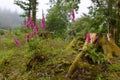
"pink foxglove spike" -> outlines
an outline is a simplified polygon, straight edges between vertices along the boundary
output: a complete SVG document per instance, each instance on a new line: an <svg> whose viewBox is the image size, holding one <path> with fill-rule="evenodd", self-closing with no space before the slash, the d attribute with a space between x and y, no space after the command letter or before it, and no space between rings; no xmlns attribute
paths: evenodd
<svg viewBox="0 0 120 80"><path fill-rule="evenodd" d="M35 25L33 21L32 22L32 18L31 16L28 20L27 22L26 20L25 26L27 30L28 28L29 27L33 28Z"/></svg>
<svg viewBox="0 0 120 80"><path fill-rule="evenodd" d="M30 18L26 21L25 22L25 26L27 30L30 25L31 18Z"/></svg>
<svg viewBox="0 0 120 80"><path fill-rule="evenodd" d="M72 22L74 22L75 16L74 10L73 8L71 14L72 18Z"/></svg>
<svg viewBox="0 0 120 80"><path fill-rule="evenodd" d="M30 21L30 25L32 29L34 26L35 25L33 21Z"/></svg>
<svg viewBox="0 0 120 80"><path fill-rule="evenodd" d="M29 26L29 19L28 22L25 18L24 23L25 26L27 30Z"/></svg>
<svg viewBox="0 0 120 80"><path fill-rule="evenodd" d="M90 43L91 41L90 34L89 32L86 36L87 43Z"/></svg>
<svg viewBox="0 0 120 80"><path fill-rule="evenodd" d="M42 30L45 30L45 20L43 10L42 11L42 17L41 26Z"/></svg>
<svg viewBox="0 0 120 80"><path fill-rule="evenodd" d="M20 45L19 41L15 38L17 37L14 37L14 41L15 45L19 47Z"/></svg>
<svg viewBox="0 0 120 80"><path fill-rule="evenodd" d="M32 21L32 17L30 17L28 21L31 22Z"/></svg>
<svg viewBox="0 0 120 80"><path fill-rule="evenodd" d="M25 24L26 29L28 29L29 25L27 21Z"/></svg>
<svg viewBox="0 0 120 80"><path fill-rule="evenodd" d="M30 34L28 34L30 33L26 34L26 41L28 42L30 39Z"/></svg>
<svg viewBox="0 0 120 80"><path fill-rule="evenodd" d="M30 25L33 29L34 26L34 23L32 19L32 17L30 17L28 21L29 27Z"/></svg>
<svg viewBox="0 0 120 80"><path fill-rule="evenodd" d="M35 27L38 32L38 30L39 28L37 24L36 23Z"/></svg>
<svg viewBox="0 0 120 80"><path fill-rule="evenodd" d="M37 34L37 30L35 26L32 31L32 35L36 35Z"/></svg>

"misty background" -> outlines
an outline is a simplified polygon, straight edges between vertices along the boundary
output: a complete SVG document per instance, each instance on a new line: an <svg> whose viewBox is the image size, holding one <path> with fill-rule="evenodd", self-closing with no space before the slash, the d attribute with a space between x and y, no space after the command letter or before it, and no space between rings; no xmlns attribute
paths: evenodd
<svg viewBox="0 0 120 80"><path fill-rule="evenodd" d="M24 22L24 19L18 15L20 15L21 14L25 12L18 6L14 4L14 0L0 0L1 3L0 8L0 28L8 29L9 27L14 28L18 27L20 24ZM37 13L36 17L38 18L36 19L41 19L42 15L42 10L44 10L44 13L46 17L47 12L47 8L48 10L50 5L49 4L49 0L42 0L44 1L38 0L39 2ZM76 18L81 17L83 13L88 13L88 9L87 8L91 3L91 1L89 0L81 0L81 3L79 5L79 9L77 15L75 12L75 17L76 15L75 19Z"/></svg>
<svg viewBox="0 0 120 80"><path fill-rule="evenodd" d="M17 12L18 11L14 11L14 12L8 9L0 9L0 28L4 29L13 28L19 27L17 26L24 22L24 19L21 17L20 16Z"/></svg>

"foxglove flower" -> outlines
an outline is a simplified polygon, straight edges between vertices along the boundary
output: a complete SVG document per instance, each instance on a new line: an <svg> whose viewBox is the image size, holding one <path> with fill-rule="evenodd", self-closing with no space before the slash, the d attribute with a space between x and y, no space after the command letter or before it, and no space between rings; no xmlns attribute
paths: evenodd
<svg viewBox="0 0 120 80"><path fill-rule="evenodd" d="M33 26L35 25L33 21L31 19L30 24L31 28L35 27Z"/></svg>
<svg viewBox="0 0 120 80"><path fill-rule="evenodd" d="M30 39L30 34L28 34L30 33L26 34L26 41L28 42Z"/></svg>
<svg viewBox="0 0 120 80"><path fill-rule="evenodd" d="M38 30L39 28L37 24L36 23L35 27L38 32Z"/></svg>
<svg viewBox="0 0 120 80"><path fill-rule="evenodd" d="M90 34L89 32L86 36L87 43L90 43L91 41Z"/></svg>
<svg viewBox="0 0 120 80"><path fill-rule="evenodd" d="M37 30L35 26L32 31L32 35L36 35L37 34Z"/></svg>
<svg viewBox="0 0 120 80"><path fill-rule="evenodd" d="M28 29L29 25L27 21L25 24L26 29Z"/></svg>
<svg viewBox="0 0 120 80"><path fill-rule="evenodd" d="M25 26L27 30L29 26L32 28L34 27L34 22L32 21L32 17L31 16L28 20L27 22L26 20Z"/></svg>
<svg viewBox="0 0 120 80"><path fill-rule="evenodd" d="M72 18L72 22L74 22L75 16L74 10L73 8L71 14Z"/></svg>
<svg viewBox="0 0 120 80"><path fill-rule="evenodd" d="M45 30L45 20L43 12L42 15L41 26L42 30Z"/></svg>
<svg viewBox="0 0 120 80"><path fill-rule="evenodd" d="M14 41L15 45L19 47L20 45L19 41L14 37Z"/></svg>

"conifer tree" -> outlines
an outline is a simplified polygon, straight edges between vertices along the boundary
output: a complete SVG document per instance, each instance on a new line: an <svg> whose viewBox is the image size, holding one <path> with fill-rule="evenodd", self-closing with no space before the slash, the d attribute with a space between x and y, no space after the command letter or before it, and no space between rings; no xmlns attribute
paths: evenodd
<svg viewBox="0 0 120 80"><path fill-rule="evenodd" d="M36 21L36 17L37 7L38 3L37 0L31 0L32 2L32 18L35 23Z"/></svg>
<svg viewBox="0 0 120 80"><path fill-rule="evenodd" d="M20 15L23 17L25 17L29 18L31 15L32 8L31 1L32 0L26 0L26 2L18 0L17 1L15 0L14 3L19 6L19 7L25 11L24 14Z"/></svg>
<svg viewBox="0 0 120 80"><path fill-rule="evenodd" d="M32 16L33 21L36 22L36 15L37 7L38 3L37 0L27 0L25 1L15 0L14 3L19 6L21 7L19 8L21 8L26 12L22 15L20 16L30 18Z"/></svg>

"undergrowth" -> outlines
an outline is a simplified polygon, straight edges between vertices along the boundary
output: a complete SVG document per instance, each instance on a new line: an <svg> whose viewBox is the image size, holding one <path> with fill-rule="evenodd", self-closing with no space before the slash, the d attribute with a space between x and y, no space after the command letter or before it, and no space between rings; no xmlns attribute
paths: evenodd
<svg viewBox="0 0 120 80"><path fill-rule="evenodd" d="M78 53L75 51L73 50L79 50L77 49L70 49L66 51L65 50L66 46L70 43L64 40L55 38L56 39L48 39L43 38L38 35L31 38L29 42L26 42L25 39L25 35L27 31L14 31L10 33L8 32L7 31L5 35L0 35L0 76L0 80L65 80L64 77L66 74L70 66ZM88 50L85 51L86 54L87 52L86 56L90 56L90 57L94 63L98 63L90 70L92 71L81 75L80 79L81 78L85 76L88 77L93 73L94 74L99 73L96 78L96 80L110 80L114 79L115 80L119 80L120 72L119 74L120 69L120 65L119 63L113 64L105 64L105 59L106 59L103 53L101 52L96 52L98 51L90 46ZM14 43L14 39L13 39L17 34L17 38L20 43L20 47L16 46ZM80 71L87 72L83 70L82 70ZM81 42L78 44L81 45ZM93 65L94 64L90 65L93 66Z"/></svg>

